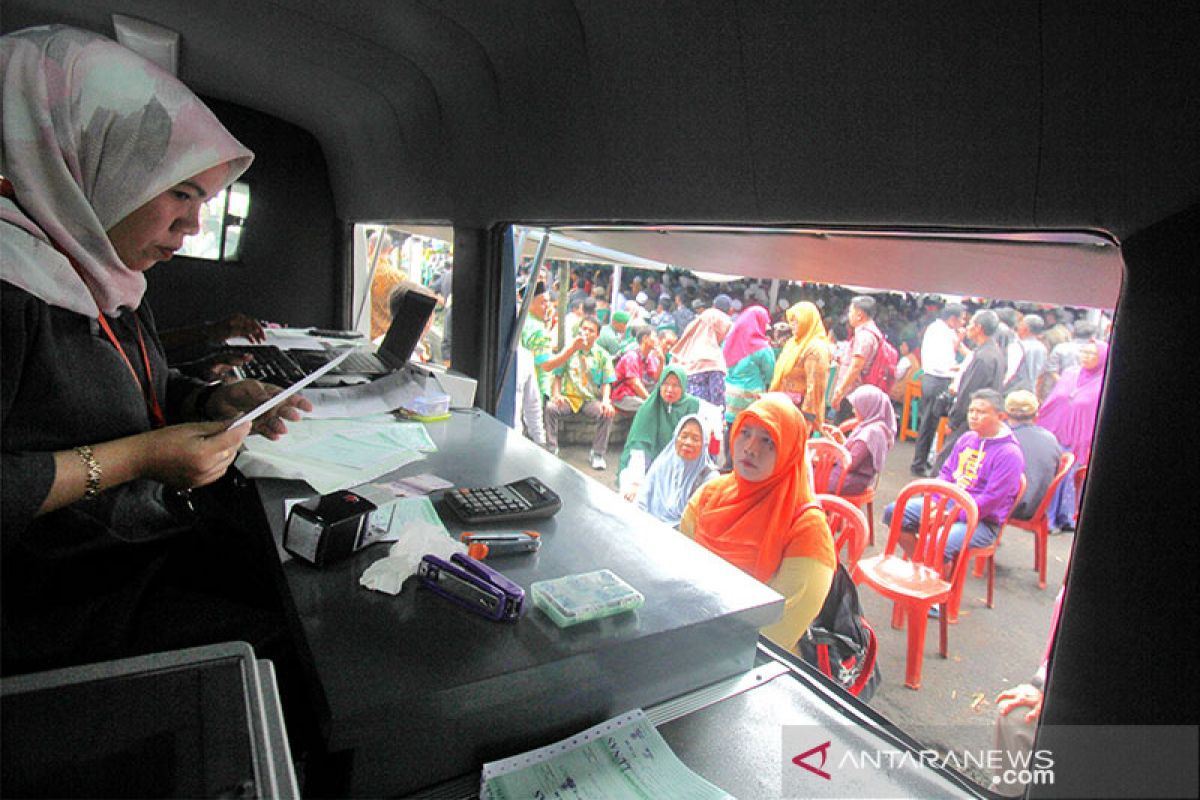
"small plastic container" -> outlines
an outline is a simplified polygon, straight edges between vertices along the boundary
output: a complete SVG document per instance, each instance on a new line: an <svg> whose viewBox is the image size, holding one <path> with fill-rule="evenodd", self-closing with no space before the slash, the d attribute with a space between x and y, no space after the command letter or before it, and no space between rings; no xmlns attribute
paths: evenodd
<svg viewBox="0 0 1200 800"><path fill-rule="evenodd" d="M449 415L450 401L449 395L441 392L430 392L416 397L405 403L402 408L411 417L422 419L440 419Z"/></svg>
<svg viewBox="0 0 1200 800"><path fill-rule="evenodd" d="M543 611L560 627L568 627L587 621L614 615L639 608L644 602L644 596L608 569L602 569L597 571L532 583L530 590L534 605Z"/></svg>

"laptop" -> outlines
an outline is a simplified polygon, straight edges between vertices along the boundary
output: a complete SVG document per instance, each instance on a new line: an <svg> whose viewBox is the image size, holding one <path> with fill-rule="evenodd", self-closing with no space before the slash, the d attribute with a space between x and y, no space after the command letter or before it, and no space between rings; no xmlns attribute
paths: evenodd
<svg viewBox="0 0 1200 800"><path fill-rule="evenodd" d="M426 325L436 306L437 298L424 292L409 290L401 298L387 333L376 352L363 348L351 353L342 363L329 372L329 376L364 376L371 377L389 374L405 366L419 343ZM232 348L254 355L254 360L238 368L239 377L246 377L286 386L321 367L345 351L345 347L332 347L327 350L281 350L272 346Z"/></svg>
<svg viewBox="0 0 1200 800"><path fill-rule="evenodd" d="M420 341L426 325L436 306L437 300L434 295L408 289L399 300L390 326L377 351L373 352L364 348L354 352L332 371L331 375L355 375L376 376L389 374L405 366L408 362ZM312 372L343 352L345 348L333 348L326 352L295 350L291 353L307 371Z"/></svg>

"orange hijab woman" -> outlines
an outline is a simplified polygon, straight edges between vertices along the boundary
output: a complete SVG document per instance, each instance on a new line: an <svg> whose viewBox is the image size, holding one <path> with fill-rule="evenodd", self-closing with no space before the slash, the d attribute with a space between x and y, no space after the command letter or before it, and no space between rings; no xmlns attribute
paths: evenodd
<svg viewBox="0 0 1200 800"><path fill-rule="evenodd" d="M680 523L680 531L786 597L784 618L761 631L774 642L795 652L797 642L822 607L837 564L830 529L810 486L805 446L809 433L802 414L784 393L767 393L736 417L730 432L734 471L707 483L691 498Z"/></svg>

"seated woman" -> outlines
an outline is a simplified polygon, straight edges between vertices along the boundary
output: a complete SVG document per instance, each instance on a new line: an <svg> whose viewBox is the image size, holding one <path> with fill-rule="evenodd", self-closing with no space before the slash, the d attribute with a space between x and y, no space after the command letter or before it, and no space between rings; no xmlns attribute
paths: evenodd
<svg viewBox="0 0 1200 800"><path fill-rule="evenodd" d="M864 384L855 389L848 398L858 422L847 438L845 445L851 456L851 461L843 484L841 465L836 465L831 473L829 485L823 489L829 493L847 496L858 495L871 487L877 474L883 471L886 458L896 441L897 427L895 411L888 396L879 388L869 384Z"/></svg>
<svg viewBox="0 0 1200 800"><path fill-rule="evenodd" d="M730 434L734 471L705 484L690 500L680 524L680 531L786 597L783 619L761 630L764 636L795 653L798 641L821 608L832 582L836 561L830 529L810 487L805 442L809 433L801 413L783 393L766 393L737 417Z"/></svg>
<svg viewBox="0 0 1200 800"><path fill-rule="evenodd" d="M651 463L672 441L677 427L684 417L696 414L700 409L699 398L686 393L687 375L679 365L669 365L663 371L650 397L638 410L632 420L618 467L618 489L626 500L633 501Z"/></svg>
<svg viewBox="0 0 1200 800"><path fill-rule="evenodd" d="M264 582L244 554L219 547L252 547L232 531L200 529L175 493L214 482L225 473L251 427L224 422L280 391L252 381L207 385L169 370L144 293L146 271L178 250L185 237L198 231L200 206L248 169L253 157L182 83L125 48L96 34L54 25L0 37L5 74L0 252L3 267L2 408L3 662L6 674L235 639L258 643L277 635L275 609L257 605ZM253 430L276 438L309 402L294 398L256 422Z"/></svg>
<svg viewBox="0 0 1200 800"><path fill-rule="evenodd" d="M915 336L907 336L900 339L898 350L900 357L896 367L894 380L891 388L888 393L890 398L894 403L899 404L903 402L906 391L906 385L910 380L919 379L922 371L918 342Z"/></svg>
<svg viewBox="0 0 1200 800"><path fill-rule="evenodd" d="M709 437L699 415L690 415L683 418L675 429L672 446L665 447L654 460L636 495L637 505L669 525L678 526L688 501L698 488L719 475L708 456L706 445Z"/></svg>

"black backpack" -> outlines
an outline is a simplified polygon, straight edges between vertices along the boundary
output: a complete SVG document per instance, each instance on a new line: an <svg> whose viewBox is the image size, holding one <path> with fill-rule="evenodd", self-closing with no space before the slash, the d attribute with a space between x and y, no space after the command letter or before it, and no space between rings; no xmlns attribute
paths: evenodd
<svg viewBox="0 0 1200 800"><path fill-rule="evenodd" d="M839 563L821 611L800 640L798 648L803 659L816 667L847 691L866 703L871 699L881 679L880 671L876 663L877 643L876 634L863 615L856 586L844 566Z"/></svg>

